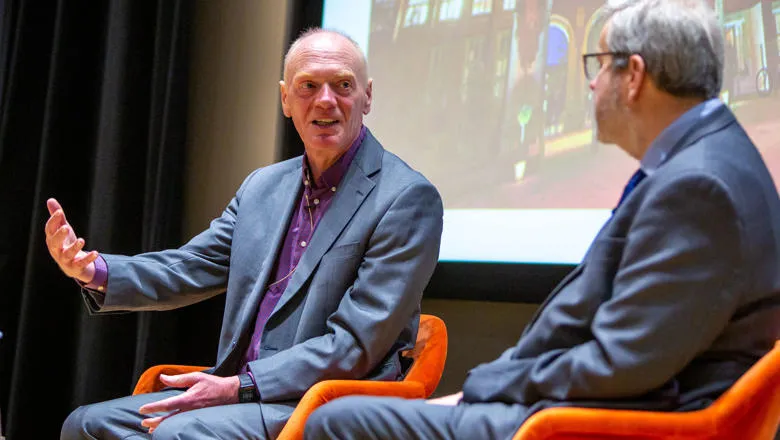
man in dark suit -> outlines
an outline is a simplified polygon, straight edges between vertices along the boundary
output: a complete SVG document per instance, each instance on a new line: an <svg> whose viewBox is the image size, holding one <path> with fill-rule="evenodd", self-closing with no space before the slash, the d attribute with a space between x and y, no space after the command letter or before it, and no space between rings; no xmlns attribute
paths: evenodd
<svg viewBox="0 0 780 440"><path fill-rule="evenodd" d="M361 122L371 108L372 88L363 55L355 43L337 32L312 30L300 37L291 47L285 59L285 73L280 85L283 112L292 119L305 147L305 155L254 171L244 182L225 210L207 229L180 248L127 257L83 251L84 240L76 236L57 201L48 200L51 217L46 226L47 242L52 256L66 274L82 282L87 305L94 313L121 310L164 310L188 305L224 292L227 296L216 364L209 372L160 377L172 389L80 407L65 420L61 438L126 438L185 439L224 438L260 439L277 437L302 395L315 383L328 379L399 380L408 365L400 354L415 345L421 296L436 264L442 228L442 204L436 189L422 176L381 146Z"/></svg>
<svg viewBox="0 0 780 440"><path fill-rule="evenodd" d="M773 347L780 334L780 204L774 183L760 155L729 109L716 99L721 88L724 54L722 37L716 17L703 0L638 0L609 5L598 52L583 56L594 97L599 140L616 144L639 161L639 170L633 175L611 219L601 229L580 265L548 296L518 342L495 360L470 370L461 393L427 402L349 396L326 405L312 415L306 428L306 438L465 439L510 438L530 414L549 406L581 406L679 411L705 408Z"/></svg>

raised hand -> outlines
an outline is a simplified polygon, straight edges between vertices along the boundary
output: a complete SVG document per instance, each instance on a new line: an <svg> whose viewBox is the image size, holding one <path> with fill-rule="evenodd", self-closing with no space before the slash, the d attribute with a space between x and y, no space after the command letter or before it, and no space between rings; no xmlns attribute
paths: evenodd
<svg viewBox="0 0 780 440"><path fill-rule="evenodd" d="M83 250L85 243L84 238L78 238L66 219L63 209L55 199L51 198L46 201L50 217L45 226L46 242L50 254L63 272L68 276L89 284L93 277L95 270L94 262L99 254L95 251L87 252Z"/></svg>
<svg viewBox="0 0 780 440"><path fill-rule="evenodd" d="M170 376L162 374L159 377L162 383L170 387L181 388L189 388L184 393L142 406L138 411L142 414L150 414L160 412L168 412L166 415L148 418L142 421L142 426L147 427L150 433L154 431L161 422L167 418L180 412L207 407L238 403L238 391L240 383L238 376L233 376L224 378L200 372L182 374Z"/></svg>

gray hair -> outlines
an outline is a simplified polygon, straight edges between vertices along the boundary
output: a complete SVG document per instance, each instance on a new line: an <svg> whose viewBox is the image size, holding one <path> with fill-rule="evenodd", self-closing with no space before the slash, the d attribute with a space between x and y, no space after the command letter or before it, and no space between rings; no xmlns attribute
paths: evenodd
<svg viewBox="0 0 780 440"><path fill-rule="evenodd" d="M310 27L305 30L293 41L284 58L283 71L285 81L287 81L288 69L289 64L292 57L295 53L299 51L303 41L312 36L322 34L334 36L342 38L349 42L354 50L359 55L360 69L362 73L357 79L366 84L368 79L367 62L365 55L357 42L348 35L338 30L326 29L315 27Z"/></svg>
<svg viewBox="0 0 780 440"><path fill-rule="evenodd" d="M610 21L606 41L609 51L639 54L644 60L648 74L658 88L676 97L691 97L707 99L717 97L722 87L724 59L724 45L722 32L714 11L702 0L610 0L607 5L605 18ZM624 63L616 64L616 68L625 67Z"/></svg>

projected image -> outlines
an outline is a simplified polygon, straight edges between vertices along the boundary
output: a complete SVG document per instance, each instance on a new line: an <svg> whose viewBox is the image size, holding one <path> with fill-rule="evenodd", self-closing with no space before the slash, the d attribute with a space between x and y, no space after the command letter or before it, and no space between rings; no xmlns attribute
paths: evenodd
<svg viewBox="0 0 780 440"><path fill-rule="evenodd" d="M375 80L375 100L368 124L385 145L421 171L440 189L447 209L612 209L624 184L636 167L636 162L616 147L596 143L590 90L582 72L581 54L595 50L603 24L602 15L603 0L373 0L367 44L371 73ZM777 181L780 177L780 1L713 0L712 5L720 17L726 41L726 65L722 99L728 103L762 152Z"/></svg>
<svg viewBox="0 0 780 440"><path fill-rule="evenodd" d="M440 260L545 263L579 263L593 237L608 218L625 184L638 164L616 146L597 143L592 110L593 98L583 72L581 54L595 51L604 22L602 0L324 0L323 26L338 29L352 36L366 51L374 84L372 110L365 122L386 148L397 154L431 180L442 193L445 209ZM731 107L762 153L777 182L780 177L780 0L709 0L722 25L726 44L723 99Z"/></svg>

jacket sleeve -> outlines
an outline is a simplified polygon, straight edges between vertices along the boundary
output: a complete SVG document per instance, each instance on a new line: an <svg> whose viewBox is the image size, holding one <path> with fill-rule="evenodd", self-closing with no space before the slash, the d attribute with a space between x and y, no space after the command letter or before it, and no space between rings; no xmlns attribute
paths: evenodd
<svg viewBox="0 0 780 440"><path fill-rule="evenodd" d="M108 270L108 280L105 293L101 299L96 293L83 289L87 305L92 312L113 312L123 310L143 311L152 310L169 310L204 300L223 292L227 282L230 261L232 237L242 195L257 170L246 179L221 215L210 223L210 227L179 248L130 256L103 254Z"/></svg>

